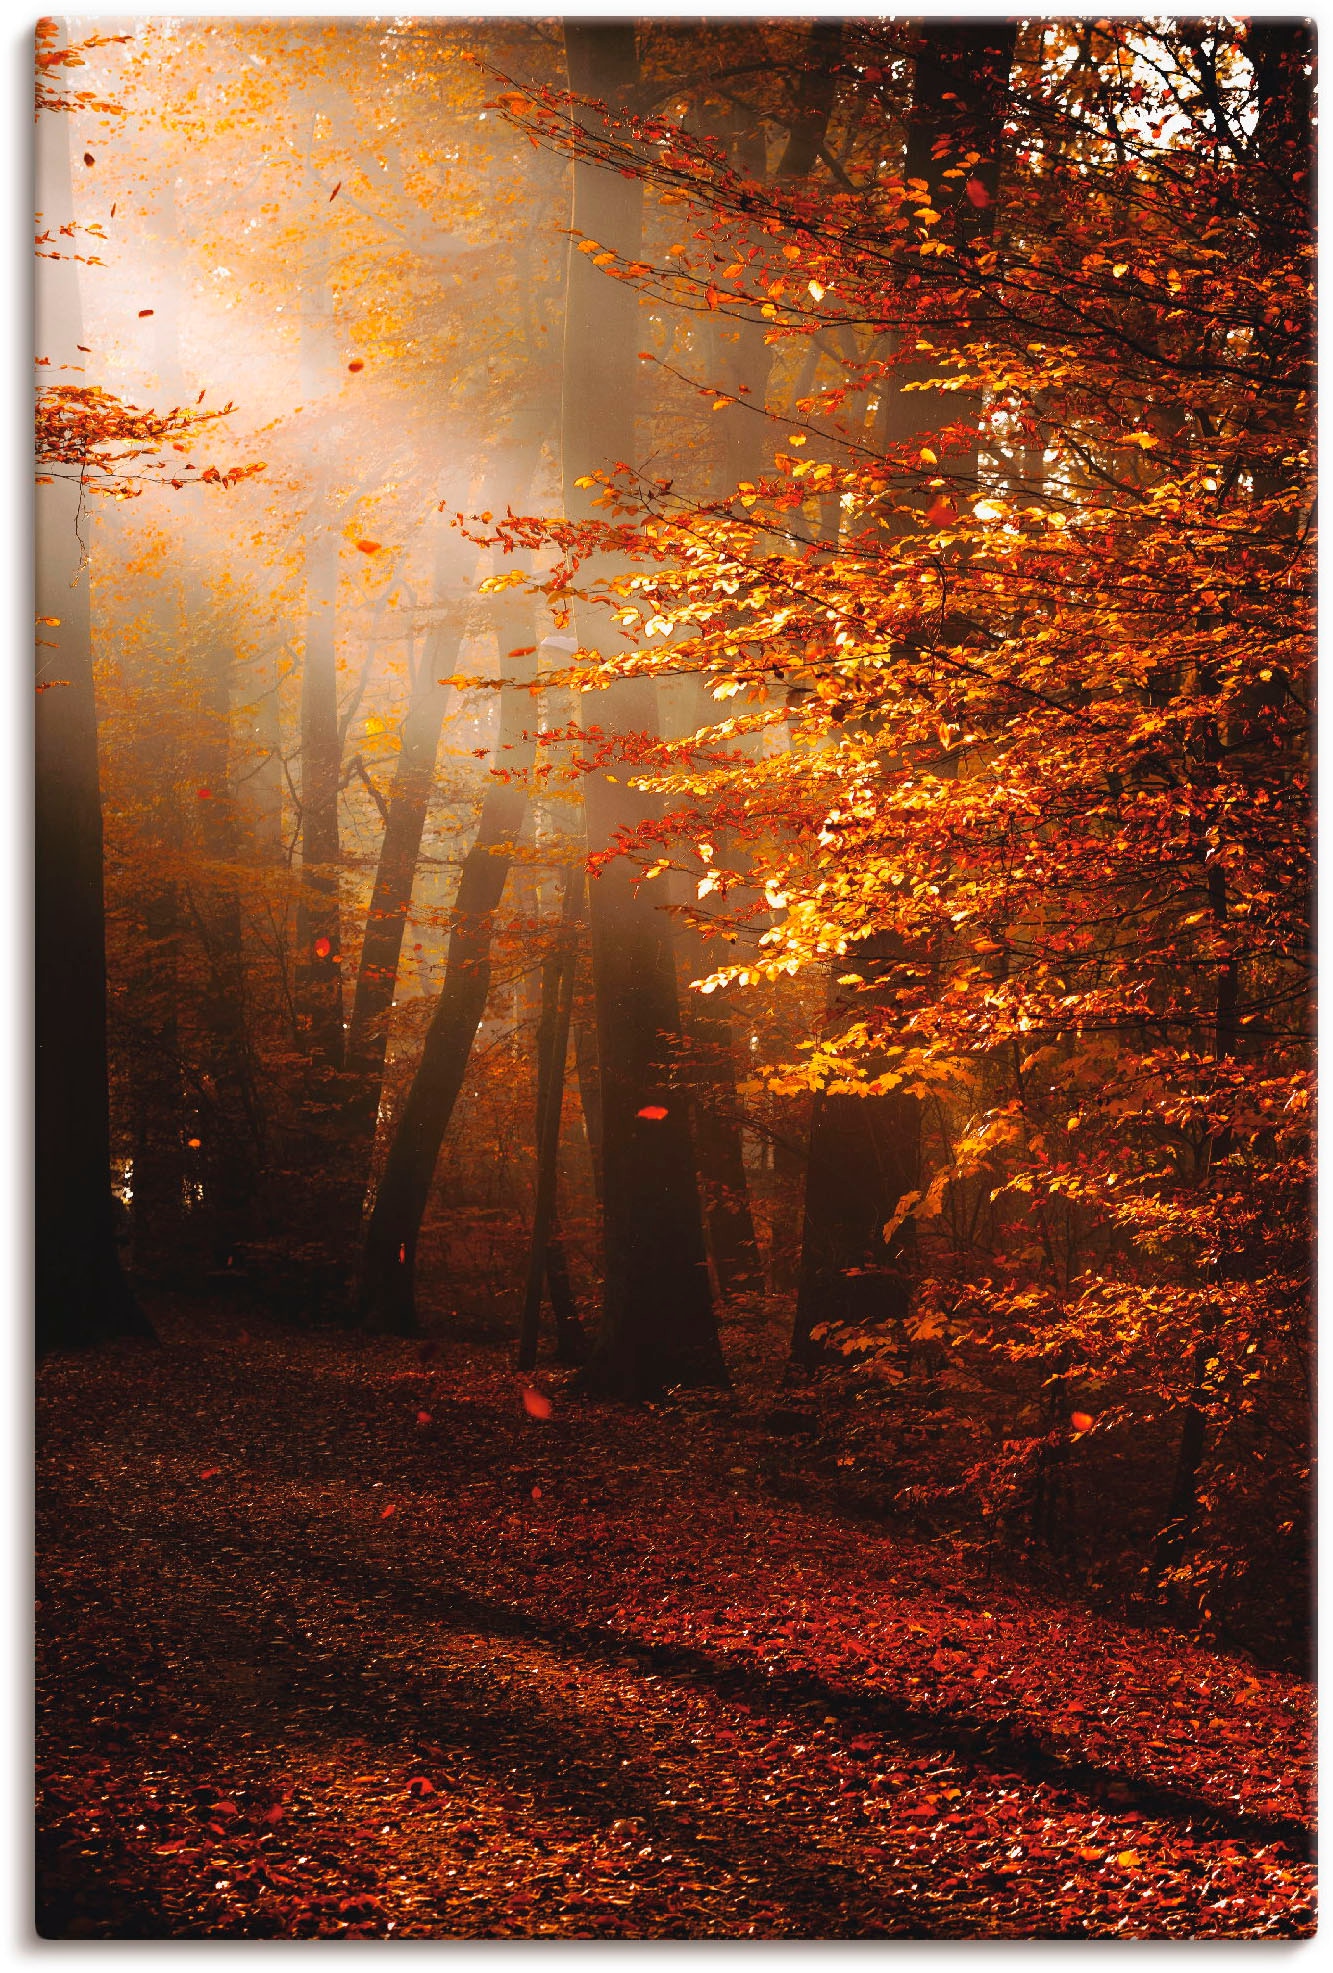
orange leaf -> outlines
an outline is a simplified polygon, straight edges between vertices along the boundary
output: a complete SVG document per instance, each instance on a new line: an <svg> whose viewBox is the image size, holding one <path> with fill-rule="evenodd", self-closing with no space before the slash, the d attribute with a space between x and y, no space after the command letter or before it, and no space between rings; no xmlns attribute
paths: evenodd
<svg viewBox="0 0 1333 1973"><path fill-rule="evenodd" d="M553 1408L549 1399L529 1386L522 1390L522 1403L527 1413L534 1418L546 1419L551 1417Z"/></svg>
<svg viewBox="0 0 1333 1973"><path fill-rule="evenodd" d="M1071 1414L1071 1422L1074 1430L1081 1433L1090 1430L1094 1423L1093 1415L1080 1411L1076 1411Z"/></svg>
<svg viewBox="0 0 1333 1973"><path fill-rule="evenodd" d="M663 1119L668 1115L668 1111L665 1107L658 1105L646 1105L636 1113L639 1118L654 1121Z"/></svg>
<svg viewBox="0 0 1333 1973"><path fill-rule="evenodd" d="M187 1148L201 1148L201 1140L197 1137L192 1137L187 1140Z"/></svg>
<svg viewBox="0 0 1333 1973"><path fill-rule="evenodd" d="M931 503L926 512L926 517L932 524L943 525L957 519L957 509L952 499L945 495L939 495Z"/></svg>
<svg viewBox="0 0 1333 1973"><path fill-rule="evenodd" d="M369 555L380 551L381 544L374 541L362 539L355 543L356 548L361 552Z"/></svg>

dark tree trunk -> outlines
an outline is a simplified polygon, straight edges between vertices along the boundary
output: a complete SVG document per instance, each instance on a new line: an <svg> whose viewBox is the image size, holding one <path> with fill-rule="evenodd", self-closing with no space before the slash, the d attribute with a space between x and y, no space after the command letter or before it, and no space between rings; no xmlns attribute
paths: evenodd
<svg viewBox="0 0 1333 1973"><path fill-rule="evenodd" d="M1315 59L1311 21L1299 19L1256 19L1250 22L1247 46L1254 67L1257 117L1250 168L1260 174L1256 204L1269 221L1260 232L1266 252L1279 257L1290 252L1293 241L1308 238L1314 215L1312 78L1305 69ZM1209 1364L1215 1354L1215 1339L1210 1329L1195 1343L1190 1396L1182 1408L1180 1436L1166 1518L1155 1546L1154 1573L1159 1585L1180 1562L1190 1543L1198 1516L1199 1476L1208 1446ZM1236 1055L1240 1041L1238 966L1232 952L1219 961L1214 988L1212 1053L1220 1061ZM1214 929L1225 942L1228 936L1228 899L1225 873L1214 864L1208 873L1209 906ZM1234 1148L1230 1132L1218 1132L1207 1145L1200 1181L1209 1184ZM1241 1252L1224 1253L1212 1271L1219 1282L1236 1278L1254 1262ZM1215 762L1222 759L1220 736L1213 734L1209 750ZM1255 492L1268 491L1255 474Z"/></svg>
<svg viewBox="0 0 1333 1973"><path fill-rule="evenodd" d="M442 727L450 688L442 682L457 635L457 623L447 616L431 626L404 722L359 965L347 1042L348 1098L346 1121L351 1153L363 1189L374 1139L385 1066L390 1015ZM446 609L443 584L437 584L437 609Z"/></svg>
<svg viewBox="0 0 1333 1973"><path fill-rule="evenodd" d="M564 1361L582 1361L583 1335L569 1291L568 1275L558 1237L557 1200L560 1131L566 1065L577 962L576 934L582 913L583 874L565 871L559 947L543 964L541 1015L538 1029L537 1156L536 1193L529 1265L519 1340L518 1368L531 1369L536 1363L543 1280L548 1280L557 1328L558 1352ZM554 1269L550 1263L553 1234L559 1251Z"/></svg>
<svg viewBox="0 0 1333 1973"><path fill-rule="evenodd" d="M38 1350L89 1345L120 1335L153 1334L127 1285L119 1260L110 1170L103 855L88 574L83 545L92 528L70 467L36 490L35 604L39 625L35 719L35 892L36 1194L35 1275ZM52 377L65 365L81 373L79 296L73 261L38 261L36 332L39 355L50 358ZM37 124L37 183L45 224L56 237L73 212L69 168L69 118L45 111Z"/></svg>
<svg viewBox="0 0 1333 1973"><path fill-rule="evenodd" d="M813 1331L820 1323L891 1324L907 1315L913 1287L914 1239L910 1221L886 1244L882 1232L902 1195L919 1187L921 1106L908 1092L896 1091L880 1097L817 1094L812 1115L798 1297L791 1352L794 1364L810 1369L823 1353ZM1003 109L1017 30L1003 20L926 23L917 55L912 116L909 125L903 176L925 179L936 211L955 240L975 243L992 227ZM903 388L930 373L918 364L897 367L884 388L878 426L881 441L897 443L942 423L980 417L980 400L950 393L943 413L935 395ZM884 984L905 956L893 939L868 939L850 958L869 984L858 996L836 995L830 1017L835 1027L884 1002ZM992 195L979 209L963 193L964 179L945 178L957 155L980 153L971 173Z"/></svg>
<svg viewBox="0 0 1333 1973"><path fill-rule="evenodd" d="M299 1044L309 1060L315 1081L314 1098L342 1065L344 1046L342 976L340 942L338 805L342 773L336 683L336 604L339 568L338 537L321 490L312 509L306 559L306 619L301 701L301 883L298 901L294 985Z"/></svg>
<svg viewBox="0 0 1333 1973"><path fill-rule="evenodd" d="M441 541L435 576L435 610L439 613L429 632L405 718L358 970L347 1039L345 1127L353 1187L364 1197L382 1091L391 1010L448 695L449 650L457 642L462 616L462 593L458 543ZM501 595L493 605L503 675L510 666L508 651L532 640L532 610L527 598ZM503 507L526 486L535 460L531 434L517 434L517 458L506 448L508 467L503 477L493 476L480 501L484 508Z"/></svg>
<svg viewBox="0 0 1333 1973"><path fill-rule="evenodd" d="M680 1021L669 921L633 883L625 860L617 858L591 880L589 905L602 1112L605 1279L602 1317L588 1372L594 1386L629 1399L650 1397L669 1384L726 1382L714 1315L686 1106L671 1087L671 1059ZM566 511L573 520L597 516L578 478L633 458L638 309L631 290L602 276L583 253L570 254L565 338L562 437ZM570 88L613 107L625 103L639 75L633 22L566 20L565 42ZM634 258L641 240L642 182L575 160L573 229ZM651 800L594 771L584 779L589 852L608 849L622 831L655 811ZM629 679L605 694L600 722L607 732L656 734L655 698L649 681ZM587 613L579 623L585 645L597 641Z"/></svg>
<svg viewBox="0 0 1333 1973"><path fill-rule="evenodd" d="M510 659L505 654L518 640L501 632L501 664L517 681L504 692L496 762L511 779L494 783L485 796L475 839L463 864L454 905L444 983L427 1032L421 1058L389 1146L366 1236L357 1300L360 1320L369 1329L410 1336L419 1330L415 1299L415 1259L419 1234L440 1148L464 1080L475 1034L485 1011L490 986L492 926L512 860L510 849L522 825L534 751L532 698L524 685L535 673L533 662Z"/></svg>
<svg viewBox="0 0 1333 1973"><path fill-rule="evenodd" d="M732 1015L718 996L707 997L686 989L683 1005L689 1056L693 1135L700 1176L709 1249L721 1294L728 1299L764 1288L764 1270L754 1224L743 1154L742 1128L737 1113L735 1045ZM716 948L691 929L678 934L682 962L689 977L701 977L714 969Z"/></svg>

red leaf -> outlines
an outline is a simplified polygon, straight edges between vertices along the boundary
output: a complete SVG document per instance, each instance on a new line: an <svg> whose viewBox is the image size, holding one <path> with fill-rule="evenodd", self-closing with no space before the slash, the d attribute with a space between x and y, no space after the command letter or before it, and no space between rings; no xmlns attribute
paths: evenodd
<svg viewBox="0 0 1333 1973"><path fill-rule="evenodd" d="M359 359L348 362L347 368L349 372L356 373L364 369L364 362Z"/></svg>
<svg viewBox="0 0 1333 1973"><path fill-rule="evenodd" d="M330 204L337 196L341 186L341 181L337 181L329 197Z"/></svg>
<svg viewBox="0 0 1333 1973"><path fill-rule="evenodd" d="M952 499L944 495L939 495L931 503L926 512L926 517L933 525L943 525L957 519L957 509Z"/></svg>
<svg viewBox="0 0 1333 1973"><path fill-rule="evenodd" d="M522 1390L522 1403L527 1413L534 1418L547 1419L551 1417L553 1408L549 1399L529 1386Z"/></svg>
<svg viewBox="0 0 1333 1973"><path fill-rule="evenodd" d="M196 799L200 800L212 799L212 791L206 787L197 789Z"/></svg>
<svg viewBox="0 0 1333 1973"><path fill-rule="evenodd" d="M314 953L321 958L329 956L331 949L331 941L326 937L319 937L314 944Z"/></svg>
<svg viewBox="0 0 1333 1973"><path fill-rule="evenodd" d="M535 1501L542 1499L542 1490L540 1486L534 1486L531 1490L531 1498Z"/></svg>
<svg viewBox="0 0 1333 1973"><path fill-rule="evenodd" d="M987 207L992 201L992 196L990 192L982 182L974 178L967 181L965 188L967 197L974 206L980 209Z"/></svg>
<svg viewBox="0 0 1333 1973"><path fill-rule="evenodd" d="M359 551L368 555L380 552L381 544L370 540L359 540L354 544Z"/></svg>
<svg viewBox="0 0 1333 1973"><path fill-rule="evenodd" d="M427 1411L420 1409L416 1415L416 1422L421 1426L428 1426L432 1421L432 1415Z"/></svg>
<svg viewBox="0 0 1333 1973"><path fill-rule="evenodd" d="M201 1479L206 1480L216 1476L221 1472L221 1467L213 1466L203 1470L200 1475Z"/></svg>
<svg viewBox="0 0 1333 1973"><path fill-rule="evenodd" d="M156 312L152 308L138 310L138 314L140 319L151 316Z"/></svg>
<svg viewBox="0 0 1333 1973"><path fill-rule="evenodd" d="M84 165L90 167L94 165L95 161L93 154L85 152L83 158Z"/></svg>
<svg viewBox="0 0 1333 1973"><path fill-rule="evenodd" d="M380 1516L382 1521L392 1516L396 1511L395 1505L391 1503L383 1509Z"/></svg>
<svg viewBox="0 0 1333 1973"><path fill-rule="evenodd" d="M665 1107L658 1105L648 1105L638 1110L637 1115L640 1118L653 1121L661 1120L668 1115L668 1111Z"/></svg>

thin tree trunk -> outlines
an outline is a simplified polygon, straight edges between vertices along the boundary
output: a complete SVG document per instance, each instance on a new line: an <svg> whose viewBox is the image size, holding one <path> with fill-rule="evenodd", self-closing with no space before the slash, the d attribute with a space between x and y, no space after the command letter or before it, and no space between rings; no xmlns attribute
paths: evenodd
<svg viewBox="0 0 1333 1973"><path fill-rule="evenodd" d="M494 783L485 795L475 840L464 861L454 906L444 982L427 1032L421 1058L388 1150L366 1236L357 1301L360 1320L369 1329L410 1336L420 1331L415 1302L415 1260L419 1234L442 1141L464 1081L475 1034L485 1012L490 986L492 925L512 862L511 847L522 825L534 752L531 696L525 688L536 668L507 658L508 641L501 636L501 665L514 665L516 682L504 690L497 757L509 779Z"/></svg>
<svg viewBox="0 0 1333 1973"><path fill-rule="evenodd" d="M117 1251L110 1167L103 850L87 558L83 546L92 526L68 467L36 490L35 607L39 619L35 732L36 1321L38 1350L90 1345L123 1334L151 1337L152 1331L126 1283ZM39 260L36 286L38 354L50 359L50 375L82 371L80 299L73 260ZM72 217L69 151L71 117L44 111L37 128L37 186L44 226L55 238Z"/></svg>
<svg viewBox="0 0 1333 1973"><path fill-rule="evenodd" d="M340 540L328 512L321 479L312 509L306 559L306 620L301 702L301 883L298 901L294 985L299 1044L309 1059L317 1088L342 1067L344 1048L343 1007L340 939L338 806L341 775L336 683L336 604Z"/></svg>
<svg viewBox="0 0 1333 1973"><path fill-rule="evenodd" d="M672 1383L726 1382L712 1302L695 1168L685 1105L671 1087L671 1059L680 1021L669 921L634 884L623 857L605 866L590 884L590 922L602 1108L605 1272L602 1318L588 1373L595 1386L628 1399L650 1397ZM635 297L623 284L604 279L583 253L569 255L562 417L565 510L573 520L598 517L579 478L633 458L638 315ZM639 75L633 22L569 19L564 28L569 83L578 94L612 105L625 102ZM642 237L642 183L576 159L572 221L575 237L597 239L633 259ZM654 802L597 771L584 778L588 850L602 851L654 810ZM605 695L604 731L657 733L654 694L647 680L625 680ZM583 643L594 642L593 623L585 612L580 620Z"/></svg>
<svg viewBox="0 0 1333 1973"><path fill-rule="evenodd" d="M535 1210L528 1272L519 1341L518 1368L530 1370L536 1363L543 1280L550 1274L550 1245L556 1224L559 1146L565 1072L577 964L576 935L581 914L583 875L565 871L558 951L543 965L541 1021L538 1032L537 1162ZM565 1343L574 1344L574 1337L567 1333ZM554 1308L559 1325L560 1308ZM568 1331L569 1310L564 1315Z"/></svg>

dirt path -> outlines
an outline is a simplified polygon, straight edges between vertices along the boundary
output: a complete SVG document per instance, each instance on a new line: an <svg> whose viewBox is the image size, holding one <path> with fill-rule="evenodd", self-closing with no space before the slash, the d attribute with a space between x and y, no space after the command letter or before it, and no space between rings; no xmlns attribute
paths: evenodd
<svg viewBox="0 0 1333 1973"><path fill-rule="evenodd" d="M54 1360L42 1370L42 1929L47 1937L1294 1937L1311 1931L1308 1687L1233 1659L970 1578L943 1553L773 1501L760 1484L754 1434L716 1408L639 1413L556 1398L551 1418L530 1417L496 1356L456 1345L426 1363L411 1345L259 1336L237 1340L169 1326L164 1347Z"/></svg>

